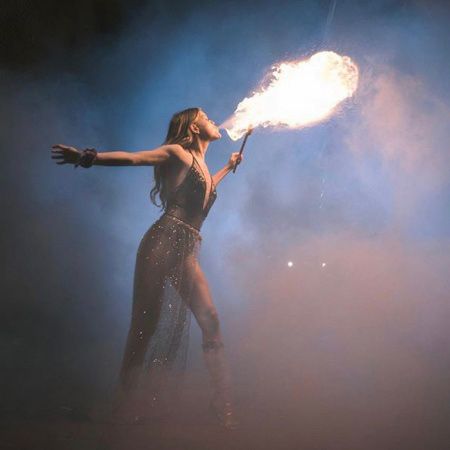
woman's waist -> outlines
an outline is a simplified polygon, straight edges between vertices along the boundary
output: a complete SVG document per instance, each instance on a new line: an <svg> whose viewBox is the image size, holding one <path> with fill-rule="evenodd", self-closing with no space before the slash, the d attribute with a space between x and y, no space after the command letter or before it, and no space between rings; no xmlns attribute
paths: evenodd
<svg viewBox="0 0 450 450"><path fill-rule="evenodd" d="M179 256L189 254L202 239L201 235L198 229L183 221L165 212L148 228L141 241L138 252L142 251L161 252L160 257L165 258L169 258L170 254L175 251Z"/></svg>
<svg viewBox="0 0 450 450"><path fill-rule="evenodd" d="M194 226L190 223L181 219L174 215L166 211L160 217L152 226L158 225L164 229L167 227L173 227L174 225L178 227L182 227L188 231L197 238L201 240L200 229Z"/></svg>
<svg viewBox="0 0 450 450"><path fill-rule="evenodd" d="M167 216L171 218L175 219L192 228L199 233L203 222L205 218L202 211L192 211L186 208L176 204L173 204L168 206L161 217Z"/></svg>

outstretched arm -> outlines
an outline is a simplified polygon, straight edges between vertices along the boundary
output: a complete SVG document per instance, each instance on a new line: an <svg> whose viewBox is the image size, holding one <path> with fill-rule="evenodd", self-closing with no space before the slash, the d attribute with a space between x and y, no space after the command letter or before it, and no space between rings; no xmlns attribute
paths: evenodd
<svg viewBox="0 0 450 450"><path fill-rule="evenodd" d="M161 146L152 150L146 150L134 152L118 151L102 152L98 152L92 165L115 166L132 166L155 165L161 164L178 155L182 148L176 144L170 144ZM61 144L52 145L52 159L58 160L56 164L78 164L82 152L73 147L66 146Z"/></svg>
<svg viewBox="0 0 450 450"><path fill-rule="evenodd" d="M235 165L240 164L243 158L243 157L242 153L240 156L239 152L233 152L228 162L224 167L214 174L212 178L213 178L214 185L217 186L222 179L231 171L232 171L235 166Z"/></svg>

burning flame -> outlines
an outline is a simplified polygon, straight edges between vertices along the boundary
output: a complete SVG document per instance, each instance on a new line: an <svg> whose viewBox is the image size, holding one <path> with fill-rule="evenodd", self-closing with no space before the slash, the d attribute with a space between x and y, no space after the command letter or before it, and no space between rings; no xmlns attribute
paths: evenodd
<svg viewBox="0 0 450 450"><path fill-rule="evenodd" d="M274 66L271 73L266 77L267 82L249 97L239 103L233 115L220 126L227 131L231 139L236 140L243 136L249 129L259 126L266 127L271 126L293 128L302 128L327 119L333 112L339 103L353 95L357 88L358 82L358 66L349 58L330 51L325 51L314 54L308 60L283 62Z"/></svg>

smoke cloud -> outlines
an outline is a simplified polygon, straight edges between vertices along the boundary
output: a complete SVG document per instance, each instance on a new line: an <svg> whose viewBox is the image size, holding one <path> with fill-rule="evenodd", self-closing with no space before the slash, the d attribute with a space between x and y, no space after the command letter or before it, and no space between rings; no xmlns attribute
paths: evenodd
<svg viewBox="0 0 450 450"><path fill-rule="evenodd" d="M55 165L50 159L50 145L57 143L108 150L150 150L162 142L171 113L189 106L201 106L220 124L276 60L298 58L324 48L351 56L360 68L360 88L351 102L330 121L302 131L256 131L248 140L243 163L219 185L217 201L204 225L201 259L220 317L245 432L235 436L235 448L408 450L445 449L448 441L449 307L450 194L449 171L448 7L443 3L383 1L369 2L337 2L332 24L324 31L329 4L322 2L285 2L282 7L271 2L214 4L190 3L175 11L159 3L137 5L135 14L125 15L118 29L72 46L56 38L28 65L1 64L2 232L2 388L2 412L6 417L61 412L61 408L88 408L108 400L116 381L130 317L134 260L140 239L160 212L149 202L152 168L94 168L87 170ZM214 448L209 440L201 441L197 430L207 403L207 377L202 363L199 328L193 323L186 404L193 426L180 440L186 448ZM211 145L206 158L212 172L222 167L237 145L226 138ZM326 31L327 43L318 45Z"/></svg>

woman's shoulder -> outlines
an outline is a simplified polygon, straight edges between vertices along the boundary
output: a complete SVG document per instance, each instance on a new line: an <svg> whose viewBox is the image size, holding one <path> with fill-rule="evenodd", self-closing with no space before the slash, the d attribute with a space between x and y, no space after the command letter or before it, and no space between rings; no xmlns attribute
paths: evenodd
<svg viewBox="0 0 450 450"><path fill-rule="evenodd" d="M166 144L165 146L167 150L171 155L172 156L180 162L186 165L190 165L192 161L192 156L189 151L179 144Z"/></svg>

